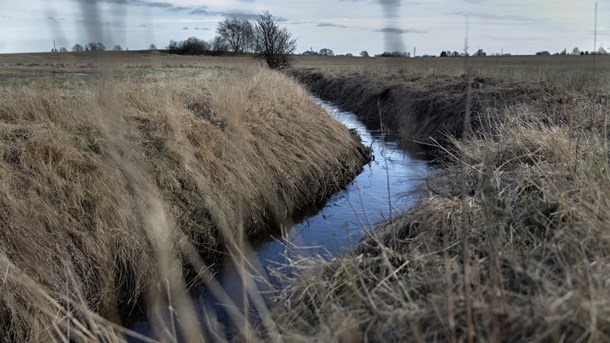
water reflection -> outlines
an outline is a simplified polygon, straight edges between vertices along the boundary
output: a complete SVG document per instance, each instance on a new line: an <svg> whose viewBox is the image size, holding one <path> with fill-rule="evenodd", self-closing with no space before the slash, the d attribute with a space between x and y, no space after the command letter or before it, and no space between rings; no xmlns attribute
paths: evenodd
<svg viewBox="0 0 610 343"><path fill-rule="evenodd" d="M361 238L365 228L370 228L376 223L388 218L390 214L408 209L418 198L417 190L423 179L432 170L427 161L427 155L418 145L410 145L406 151L396 141L387 141L385 133L380 130L369 130L360 122L355 114L341 111L331 104L316 98L319 104L348 128L355 129L362 139L363 144L372 148L375 157L347 187L333 195L322 208L296 223L285 223L285 234L276 234L263 239L259 238L252 244L253 250L248 257L250 273L258 277L257 288L262 302L269 304L269 296L275 290L281 289L281 282L269 272L271 268L278 268L286 263L286 259L317 255L327 259L348 252ZM212 325L204 325L206 334L213 340L219 336L232 337L237 331L226 308L233 305L254 307L252 300L245 302L241 278L232 261L227 259L217 278L219 282L233 300L217 299L203 286L193 292L193 300L198 306L203 323L213 323L216 319L225 327L216 327ZM147 322L136 325L136 332L149 333ZM255 322L259 319L256 309L250 309L250 320Z"/></svg>

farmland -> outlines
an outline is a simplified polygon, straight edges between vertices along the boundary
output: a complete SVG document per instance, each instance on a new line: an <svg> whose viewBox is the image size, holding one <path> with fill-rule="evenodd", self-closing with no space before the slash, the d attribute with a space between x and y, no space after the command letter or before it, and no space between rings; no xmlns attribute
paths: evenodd
<svg viewBox="0 0 610 343"><path fill-rule="evenodd" d="M241 327L245 339L344 341L605 341L610 339L610 231L610 168L608 148L610 59L606 56L528 56L469 58L411 58L298 57L287 75L265 69L250 57L196 57L134 52L0 55L1 219L0 261L3 289L0 307L4 339L15 340L119 340L134 334L120 325L131 310L170 298L188 338L196 341L198 325L185 290L194 279L208 279L222 253L244 263L245 237L254 236L313 203L321 202L357 175L368 154L354 136L309 99L309 91L348 110L406 144L415 141L428 147L440 171L422 181L423 196L412 209L365 230L366 236L351 252L330 261L314 258L295 259L289 275L264 328Z"/></svg>

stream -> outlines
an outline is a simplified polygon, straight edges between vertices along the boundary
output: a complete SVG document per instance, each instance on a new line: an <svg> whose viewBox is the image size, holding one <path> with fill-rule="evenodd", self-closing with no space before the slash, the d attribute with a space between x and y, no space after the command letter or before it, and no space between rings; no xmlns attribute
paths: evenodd
<svg viewBox="0 0 610 343"><path fill-rule="evenodd" d="M415 203L419 197L418 187L426 176L433 171L427 160L425 152L417 145L399 146L397 142L388 140L382 131L369 129L362 124L354 113L341 111L330 103L314 98L316 102L347 127L356 130L365 146L372 147L375 159L365 166L360 174L348 186L334 194L322 208L311 209L303 219L294 223L285 223L283 232L257 239L251 242L252 251L247 258L250 274L259 275L257 282L249 282L257 286L254 299L249 296L250 322L261 321L253 307L255 303L269 305L271 295L282 288L282 281L269 271L279 269L289 274L290 270L286 265L288 260L306 257L322 258L327 260L345 253L356 244L365 232L379 222L407 209ZM216 279L232 300L223 297L219 300L203 285L191 291L192 300L199 314L207 341L216 341L220 337L233 337L236 333L235 322L226 310L230 303L242 308L244 292L239 272L231 261L227 259ZM147 321L135 324L134 331L154 338ZM222 325L208 324L218 322Z"/></svg>

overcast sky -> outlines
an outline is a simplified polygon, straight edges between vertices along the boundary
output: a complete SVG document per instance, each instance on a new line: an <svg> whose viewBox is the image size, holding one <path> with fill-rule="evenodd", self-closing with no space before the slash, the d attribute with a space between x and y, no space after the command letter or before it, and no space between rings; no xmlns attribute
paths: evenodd
<svg viewBox="0 0 610 343"><path fill-rule="evenodd" d="M399 49L412 52L416 46L418 54L439 54L441 50L463 50L467 15L469 19L469 52L482 48L489 53L531 54L541 50L555 52L576 47L582 50L592 50L594 45L594 0L419 0L411 1L395 0L138 0L0 0L0 53L17 52L50 51L54 39L59 47L71 48L75 43L85 44L90 41L101 41L109 48L117 44L130 49L143 49L154 43L159 48L167 47L170 39L183 40L191 36L207 40L214 36L216 24L226 16L235 15L250 18L265 10L284 19L283 23L298 39L298 52L328 48L339 54L349 53L357 54L364 49L373 54ZM610 0L599 0L598 29L598 46L610 47Z"/></svg>

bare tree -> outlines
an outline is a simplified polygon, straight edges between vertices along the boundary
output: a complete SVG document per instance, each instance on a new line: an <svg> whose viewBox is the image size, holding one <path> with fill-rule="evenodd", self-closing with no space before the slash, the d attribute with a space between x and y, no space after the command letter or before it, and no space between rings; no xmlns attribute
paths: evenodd
<svg viewBox="0 0 610 343"><path fill-rule="evenodd" d="M326 56L334 56L334 52L330 49L326 48L324 48L319 51L319 55Z"/></svg>
<svg viewBox="0 0 610 343"><path fill-rule="evenodd" d="M255 44L255 50L257 58L264 60L271 69L282 69L290 65L290 55L296 50L296 39L292 38L292 34L285 28L280 28L278 24L279 20L274 19L272 15L267 10L257 18L256 22L254 38Z"/></svg>
<svg viewBox="0 0 610 343"><path fill-rule="evenodd" d="M155 44L150 44L149 48L147 49L152 50L157 50L157 48Z"/></svg>
<svg viewBox="0 0 610 343"><path fill-rule="evenodd" d="M80 52L85 51L85 49L82 45L78 44L76 44L72 47L72 51L75 52Z"/></svg>
<svg viewBox="0 0 610 343"><path fill-rule="evenodd" d="M253 25L248 20L231 17L219 22L216 31L219 37L224 41L231 51L238 54L248 51L252 46L254 30Z"/></svg>
<svg viewBox="0 0 610 343"><path fill-rule="evenodd" d="M106 47L100 42L91 42L86 45L85 50L90 51L105 51L106 49Z"/></svg>
<svg viewBox="0 0 610 343"><path fill-rule="evenodd" d="M112 50L115 51L121 51L123 50L121 46L119 45L115 45Z"/></svg>

